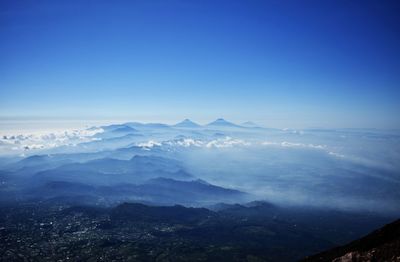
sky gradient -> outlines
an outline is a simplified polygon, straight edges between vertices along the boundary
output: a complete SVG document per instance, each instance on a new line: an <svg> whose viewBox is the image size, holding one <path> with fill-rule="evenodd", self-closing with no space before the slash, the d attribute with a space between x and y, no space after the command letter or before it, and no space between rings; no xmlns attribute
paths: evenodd
<svg viewBox="0 0 400 262"><path fill-rule="evenodd" d="M173 123L187 117L202 123L221 117L238 122L251 120L269 127L301 127L400 128L400 13L399 1L182 1L2 1L0 3L0 121L15 119L31 119L124 120Z"/></svg>

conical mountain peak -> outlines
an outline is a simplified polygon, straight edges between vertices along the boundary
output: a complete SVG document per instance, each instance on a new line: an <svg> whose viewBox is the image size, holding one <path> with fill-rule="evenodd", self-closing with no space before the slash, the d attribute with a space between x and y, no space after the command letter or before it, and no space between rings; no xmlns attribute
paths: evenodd
<svg viewBox="0 0 400 262"><path fill-rule="evenodd" d="M230 127L228 126L233 127L239 127L239 126L222 118L219 118L214 121L208 124L208 126L223 126Z"/></svg>
<svg viewBox="0 0 400 262"><path fill-rule="evenodd" d="M182 127L191 128L198 127L201 125L198 125L198 124L194 122L189 119L184 119L184 120L174 125L174 127Z"/></svg>

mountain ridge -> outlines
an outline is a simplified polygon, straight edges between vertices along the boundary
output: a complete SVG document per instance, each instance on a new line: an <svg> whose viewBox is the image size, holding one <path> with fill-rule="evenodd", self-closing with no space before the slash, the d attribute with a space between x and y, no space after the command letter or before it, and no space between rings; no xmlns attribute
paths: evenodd
<svg viewBox="0 0 400 262"><path fill-rule="evenodd" d="M226 121L226 120L222 118L219 118L207 124L206 126L211 127L240 127L238 128L243 127L232 122Z"/></svg>
<svg viewBox="0 0 400 262"><path fill-rule="evenodd" d="M186 118L182 121L174 125L173 126L173 127L182 128L195 128L200 127L200 125L196 123L191 120Z"/></svg>
<svg viewBox="0 0 400 262"><path fill-rule="evenodd" d="M306 258L302 260L303 262L324 261L342 262L351 261L400 261L400 219L397 220L382 227L359 239L353 241L348 244L334 248Z"/></svg>

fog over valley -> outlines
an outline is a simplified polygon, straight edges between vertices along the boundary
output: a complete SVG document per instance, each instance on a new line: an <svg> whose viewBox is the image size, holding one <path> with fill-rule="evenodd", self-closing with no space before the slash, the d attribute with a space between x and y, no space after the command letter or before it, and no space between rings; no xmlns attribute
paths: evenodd
<svg viewBox="0 0 400 262"><path fill-rule="evenodd" d="M357 0L347 1L325 0L250 1L240 0L166 0L136 1L0 0L0 262L294 262L345 262L400 261L400 36L400 1Z"/></svg>
<svg viewBox="0 0 400 262"><path fill-rule="evenodd" d="M110 206L129 201L162 205L209 206L220 203L243 203L259 200L285 206L323 207L328 209L366 211L388 214L399 214L400 190L400 135L398 131L367 129L277 129L261 127L251 122L236 124L220 119L202 126L187 119L174 125L155 123L146 124L135 122L90 127L85 129L36 134L5 134L0 138L1 166L1 176L0 199L2 203L38 199L45 201L61 198L77 201L81 198L87 204Z"/></svg>

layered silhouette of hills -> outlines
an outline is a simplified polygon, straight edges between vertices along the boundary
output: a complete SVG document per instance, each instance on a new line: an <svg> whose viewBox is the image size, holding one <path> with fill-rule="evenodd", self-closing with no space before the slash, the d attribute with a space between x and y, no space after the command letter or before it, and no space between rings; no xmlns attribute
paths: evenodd
<svg viewBox="0 0 400 262"><path fill-rule="evenodd" d="M82 182L58 181L47 181L27 189L20 193L21 199L30 200L36 199L45 200L58 199L58 201L70 202L70 200L80 196L93 199L90 204L94 204L100 201L111 204L125 201L129 201L168 205L178 204L189 205L205 205L215 203L220 201L237 202L242 202L247 200L249 196L242 192L213 185L200 180L182 181L169 178L156 178L145 181L140 184L129 184L129 183L110 185L94 185Z"/></svg>

